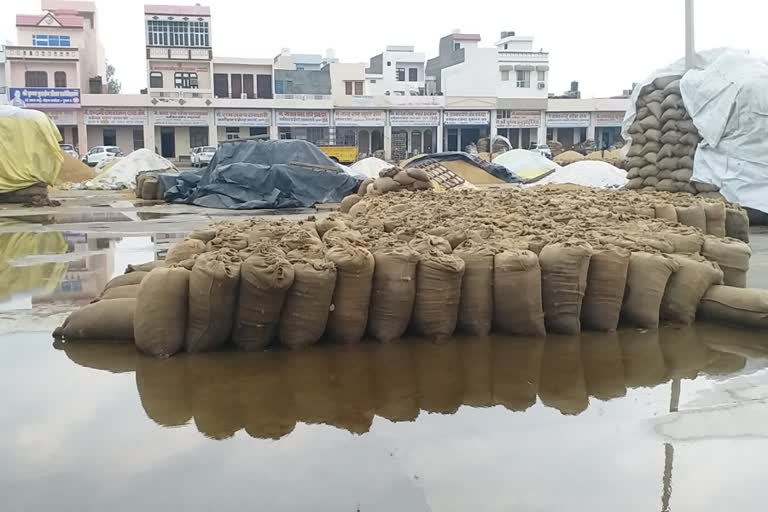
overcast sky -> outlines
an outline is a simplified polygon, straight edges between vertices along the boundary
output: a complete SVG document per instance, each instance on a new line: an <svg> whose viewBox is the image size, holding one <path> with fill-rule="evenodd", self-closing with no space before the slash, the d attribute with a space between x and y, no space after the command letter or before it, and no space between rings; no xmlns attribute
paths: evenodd
<svg viewBox="0 0 768 512"><path fill-rule="evenodd" d="M246 0L208 0L212 13L212 42L215 56L264 58L275 56L284 46L296 53L323 53L331 47L342 62L365 62L388 45L413 45L429 58L436 56L439 38L458 28L464 33L481 33L483 45L492 46L503 29L535 37L534 47L550 52L551 79L550 92L559 93L567 89L571 80L579 80L584 97L616 95L657 68L684 56L684 0L617 1L613 0L550 0L546 2L525 2L518 0L490 0L458 4L393 0L371 3L305 0L274 2ZM754 0L696 0L697 49L725 46L749 49L754 55L768 55L768 39L765 26L768 18L768 4ZM100 31L107 57L115 65L125 93L136 93L146 85L143 16L143 0L97 1L101 25ZM33 14L41 10L37 0L10 2L0 15L0 36L15 41L14 12ZM166 0L165 3L195 3Z"/></svg>

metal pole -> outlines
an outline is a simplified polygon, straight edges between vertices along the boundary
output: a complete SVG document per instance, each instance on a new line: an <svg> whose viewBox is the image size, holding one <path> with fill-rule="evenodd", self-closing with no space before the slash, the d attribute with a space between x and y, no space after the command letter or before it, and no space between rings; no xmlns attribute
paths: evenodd
<svg viewBox="0 0 768 512"><path fill-rule="evenodd" d="M685 29L686 59L686 70L694 68L695 46L694 21L694 0L685 0Z"/></svg>

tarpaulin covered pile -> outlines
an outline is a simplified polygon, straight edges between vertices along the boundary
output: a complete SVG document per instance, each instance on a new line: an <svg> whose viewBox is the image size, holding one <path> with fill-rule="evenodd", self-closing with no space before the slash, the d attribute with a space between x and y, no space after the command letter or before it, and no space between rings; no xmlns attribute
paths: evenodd
<svg viewBox="0 0 768 512"><path fill-rule="evenodd" d="M165 201L193 204L204 207L232 209L287 208L310 207L316 204L340 202L344 197L357 189L359 181L344 172L316 146L306 141L292 140L288 141L245 141L222 144L207 169L195 172L183 172L176 177L176 186L170 188L165 195Z"/></svg>
<svg viewBox="0 0 768 512"><path fill-rule="evenodd" d="M42 112L11 107L0 107L0 193L14 192L40 183L49 185L53 185L58 177L62 165L63 157L59 147L60 133L51 120Z"/></svg>
<svg viewBox="0 0 768 512"><path fill-rule="evenodd" d="M522 181L519 177L504 166L486 162L477 157L464 152L444 152L440 153L421 155L411 159L404 167L407 169L419 166L428 161L433 160L443 164L448 163L447 167L456 172L461 173L464 169L459 168L455 169L450 166L449 162L461 162L469 164L479 170L483 171L501 182L510 183L521 183ZM471 183L477 184L494 183L495 181L489 181L482 179L478 180L472 178L481 178L474 172L466 176L462 175L462 177Z"/></svg>

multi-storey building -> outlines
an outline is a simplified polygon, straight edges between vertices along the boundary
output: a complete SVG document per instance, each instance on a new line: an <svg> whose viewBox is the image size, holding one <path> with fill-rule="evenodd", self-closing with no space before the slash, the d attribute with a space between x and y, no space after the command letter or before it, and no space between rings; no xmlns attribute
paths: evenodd
<svg viewBox="0 0 768 512"><path fill-rule="evenodd" d="M8 100L6 83L5 68L6 57L5 56L5 43L0 43L0 105L5 105Z"/></svg>
<svg viewBox="0 0 768 512"><path fill-rule="evenodd" d="M42 0L43 14L17 16L17 44L7 45L4 69L11 103L44 110L58 125L65 142L76 144L82 153L97 145L119 145L125 154L141 147L151 148L166 157L184 162L193 147L244 137L299 138L317 142L356 144L363 155L383 150L386 158L399 158L418 153L462 149L481 138L498 134L508 137L515 147L526 147L549 140L560 140L566 147L590 138L610 143L618 139L626 99L549 99L549 54L534 47L534 39L504 32L493 47L482 47L480 35L455 32L441 38L438 56L425 62L424 55L411 46L389 46L367 64L338 62L334 54L295 54L286 48L273 58L232 58L215 55L211 12L207 6L145 5L144 10L146 89L140 94L104 94L105 58L97 33L98 26L95 3L69 0Z"/></svg>

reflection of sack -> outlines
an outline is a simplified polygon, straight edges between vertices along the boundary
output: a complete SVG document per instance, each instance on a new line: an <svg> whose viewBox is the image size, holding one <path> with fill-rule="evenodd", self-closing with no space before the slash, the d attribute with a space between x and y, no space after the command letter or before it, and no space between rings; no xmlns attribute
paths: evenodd
<svg viewBox="0 0 768 512"><path fill-rule="evenodd" d="M546 245L539 256L542 274L542 296L545 315L546 328L548 332L567 334L579 334L581 330L580 322L582 302L586 287L589 263L592 252L591 246L585 242L568 242Z"/></svg>
<svg viewBox="0 0 768 512"><path fill-rule="evenodd" d="M59 334L68 340L124 341L132 342L134 338L134 313L136 306L136 299L128 298L102 301L87 305L70 314L60 329L56 330L54 334Z"/></svg>
<svg viewBox="0 0 768 512"><path fill-rule="evenodd" d="M452 255L438 254L423 254L417 269L416 292L413 315L413 326L418 333L427 337L438 338L450 336L454 332L457 322L461 291L461 284L465 266L462 260Z"/></svg>
<svg viewBox="0 0 768 512"><path fill-rule="evenodd" d="M281 315L279 331L279 336L281 343L291 348L299 348L314 344L320 340L326 327L336 281L337 272L333 263L323 260L309 260L294 263L294 282L287 294Z"/></svg>
<svg viewBox="0 0 768 512"><path fill-rule="evenodd" d="M587 285L582 307L582 314L581 319L587 327L600 331L609 331L616 330L618 326L626 282L630 254L628 250L620 248L601 248L595 250L590 260L587 281Z"/></svg>
<svg viewBox="0 0 768 512"><path fill-rule="evenodd" d="M158 268L149 273L142 283L139 291L134 322L136 347L144 353L160 357L171 356L183 349L187 322L190 271L179 268Z"/></svg>
<svg viewBox="0 0 768 512"><path fill-rule="evenodd" d="M493 283L494 301L494 328L505 334L513 334L537 336L542 336L546 335L541 290L542 280L538 256L533 252L525 250L519 251L506 251L495 256L494 261L494 279Z"/></svg>
<svg viewBox="0 0 768 512"><path fill-rule="evenodd" d="M416 268L419 257L417 253L407 246L382 248L374 252L375 265L368 325L369 332L374 339L384 342L392 341L401 337L409 324L412 314L416 291Z"/></svg>

